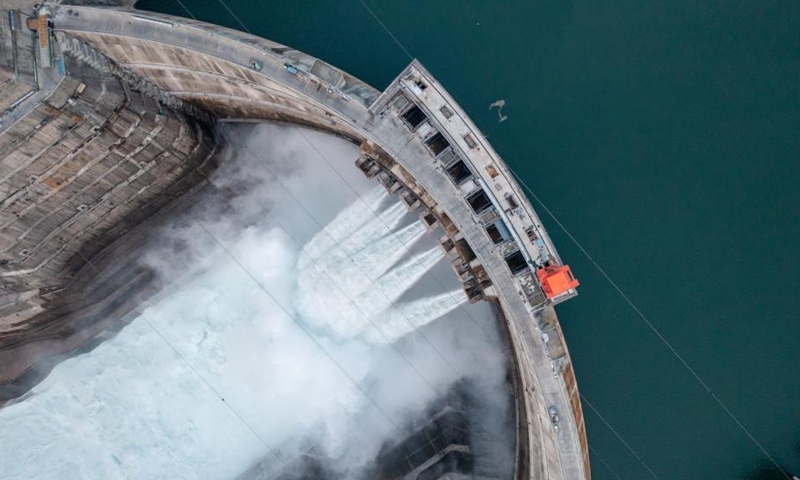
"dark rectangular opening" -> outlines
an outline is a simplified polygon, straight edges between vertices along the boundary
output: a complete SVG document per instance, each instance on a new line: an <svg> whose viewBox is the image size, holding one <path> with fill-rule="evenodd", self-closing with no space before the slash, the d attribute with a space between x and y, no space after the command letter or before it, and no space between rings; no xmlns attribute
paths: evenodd
<svg viewBox="0 0 800 480"><path fill-rule="evenodd" d="M469 262L476 258L476 256L474 252L467 242L463 239L456 240L455 246L460 255L464 260L464 261Z"/></svg>
<svg viewBox="0 0 800 480"><path fill-rule="evenodd" d="M491 202L485 192L481 189L467 197L468 202L476 214L480 214L492 206Z"/></svg>
<svg viewBox="0 0 800 480"><path fill-rule="evenodd" d="M496 225L492 224L488 226L487 225L486 230L492 241L496 245L503 241L503 237Z"/></svg>
<svg viewBox="0 0 800 480"><path fill-rule="evenodd" d="M527 268L527 264L524 257L520 251L517 251L504 258L507 264L513 275L516 275L522 272Z"/></svg>
<svg viewBox="0 0 800 480"><path fill-rule="evenodd" d="M486 226L486 230L495 245L499 244L509 239L511 235L503 221L498 218L495 222L490 225Z"/></svg>
<svg viewBox="0 0 800 480"><path fill-rule="evenodd" d="M454 242L451 239L447 238L445 240L441 242L442 249L446 252L450 252L455 246Z"/></svg>
<svg viewBox="0 0 800 480"><path fill-rule="evenodd" d="M440 108L441 113L448 119L452 117L453 113L453 111L447 106L445 105Z"/></svg>
<svg viewBox="0 0 800 480"><path fill-rule="evenodd" d="M450 146L449 142L446 140L442 134L437 132L437 133L430 137L425 142L435 156L437 156Z"/></svg>
<svg viewBox="0 0 800 480"><path fill-rule="evenodd" d="M464 162L461 160L460 159L445 169L447 173L457 186L466 180L472 176L471 172Z"/></svg>
<svg viewBox="0 0 800 480"><path fill-rule="evenodd" d="M402 116L405 122L412 130L416 129L419 125L427 119L427 117L423 111L419 107L415 105L405 112Z"/></svg>

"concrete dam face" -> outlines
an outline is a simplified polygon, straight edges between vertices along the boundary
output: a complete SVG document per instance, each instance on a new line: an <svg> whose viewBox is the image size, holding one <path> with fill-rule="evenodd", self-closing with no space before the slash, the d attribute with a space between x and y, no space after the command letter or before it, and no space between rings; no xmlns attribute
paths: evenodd
<svg viewBox="0 0 800 480"><path fill-rule="evenodd" d="M553 306L576 295L577 283L512 174L459 105L419 62L414 61L382 92L330 65L280 44L213 25L135 10L46 4L34 10L4 10L0 22L0 106L0 277L0 458L8 459L10 478L162 478L316 479L321 478L435 479L446 478L584 479L590 477L585 429L574 372Z"/></svg>

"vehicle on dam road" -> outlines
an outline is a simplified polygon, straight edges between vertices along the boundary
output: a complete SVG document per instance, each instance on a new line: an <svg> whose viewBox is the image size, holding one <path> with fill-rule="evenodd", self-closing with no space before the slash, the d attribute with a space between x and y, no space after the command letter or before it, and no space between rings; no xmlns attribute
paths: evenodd
<svg viewBox="0 0 800 480"><path fill-rule="evenodd" d="M558 413L556 407L551 405L548 409L549 414L552 422L556 431L558 431L559 425L559 418Z"/></svg>

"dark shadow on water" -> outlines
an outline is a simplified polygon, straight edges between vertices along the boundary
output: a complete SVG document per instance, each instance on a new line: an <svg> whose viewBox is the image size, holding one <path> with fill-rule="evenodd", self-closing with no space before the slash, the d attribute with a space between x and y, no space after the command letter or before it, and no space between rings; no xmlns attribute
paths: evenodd
<svg viewBox="0 0 800 480"><path fill-rule="evenodd" d="M794 472L788 472L784 473L771 462L768 460L763 460L756 465L756 466L752 468L750 472L741 478L748 480L787 480L786 473L791 477ZM797 448L800 449L800 443L798 443Z"/></svg>

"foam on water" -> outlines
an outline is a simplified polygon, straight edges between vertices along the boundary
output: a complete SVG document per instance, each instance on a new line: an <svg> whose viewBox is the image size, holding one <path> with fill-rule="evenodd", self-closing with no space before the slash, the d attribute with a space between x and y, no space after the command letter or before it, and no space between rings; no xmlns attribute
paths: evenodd
<svg viewBox="0 0 800 480"><path fill-rule="evenodd" d="M231 246L269 295L229 258L219 252L213 253L214 268L197 275L151 308L118 335L90 352L63 362L23 401L0 410L0 461L3 479L230 479L272 448L293 451L304 436L310 435L325 446L327 454L339 459L354 453L367 459L394 428L383 414L401 415L413 404L423 405L427 397L415 376L403 370L380 375L387 354L382 343L393 342L450 311L465 300L463 293L455 292L393 304L443 257L437 247L410 258L404 245L413 245L426 231L419 221L401 227L405 206L396 202L373 217L360 202L345 209L299 252L281 229L247 227ZM372 377L371 388L380 388L380 397L396 403L377 410L352 383ZM445 384L457 380L455 373L436 371L430 374ZM315 326L315 343L294 322ZM354 448L352 431L357 417L362 444ZM385 196L373 193L373 201L382 202ZM331 358L348 371L345 376ZM378 335L370 321L385 333Z"/></svg>

